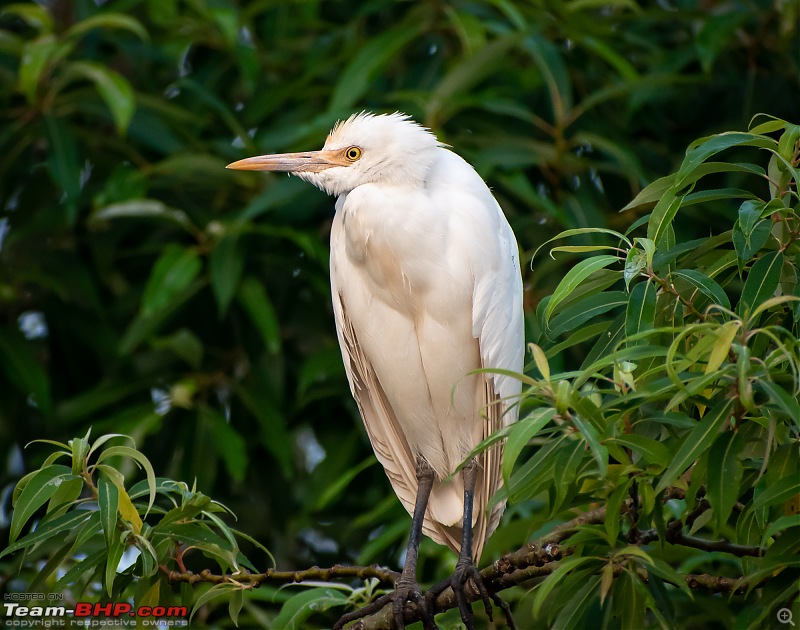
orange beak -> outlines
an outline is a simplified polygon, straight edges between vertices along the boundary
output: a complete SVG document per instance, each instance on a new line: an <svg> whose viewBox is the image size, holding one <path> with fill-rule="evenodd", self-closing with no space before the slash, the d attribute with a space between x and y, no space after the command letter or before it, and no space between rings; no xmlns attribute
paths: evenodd
<svg viewBox="0 0 800 630"><path fill-rule="evenodd" d="M340 150L332 151L323 149L319 151L265 155L248 158L229 164L226 168L237 170L287 172L319 172L335 166L349 166L353 163L345 158Z"/></svg>

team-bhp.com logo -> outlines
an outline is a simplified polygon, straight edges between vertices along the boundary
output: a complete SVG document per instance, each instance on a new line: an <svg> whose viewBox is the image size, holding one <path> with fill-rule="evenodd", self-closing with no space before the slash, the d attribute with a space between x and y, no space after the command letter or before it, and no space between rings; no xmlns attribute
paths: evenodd
<svg viewBox="0 0 800 630"><path fill-rule="evenodd" d="M24 605L14 602L3 602L5 612L4 627L26 628L71 627L81 626L86 627L121 626L135 623L139 626L156 625L160 627L167 626L188 626L186 606L140 606L135 608L128 602L95 603L85 602L77 602L74 607L68 609L64 606L48 606Z"/></svg>

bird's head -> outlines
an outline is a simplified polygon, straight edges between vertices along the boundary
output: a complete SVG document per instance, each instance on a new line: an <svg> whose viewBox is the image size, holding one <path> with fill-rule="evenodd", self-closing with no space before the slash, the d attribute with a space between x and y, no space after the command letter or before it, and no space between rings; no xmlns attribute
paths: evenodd
<svg viewBox="0 0 800 630"><path fill-rule="evenodd" d="M431 132L399 113L380 115L360 113L336 124L321 150L308 152L264 155L241 160L228 165L230 169L288 172L308 181L329 194L337 196L345 194L366 183L417 184L423 183L435 155L435 149L442 146Z"/></svg>

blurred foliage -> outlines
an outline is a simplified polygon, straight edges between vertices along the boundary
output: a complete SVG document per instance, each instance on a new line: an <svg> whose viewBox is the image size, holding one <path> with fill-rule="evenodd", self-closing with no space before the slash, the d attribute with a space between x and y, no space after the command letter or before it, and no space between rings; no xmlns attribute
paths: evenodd
<svg viewBox="0 0 800 630"><path fill-rule="evenodd" d="M526 256L565 229L601 227L623 231L656 202L666 228L615 244L626 253L628 278L608 262L605 279L587 290L579 249L553 259L541 256L525 272L528 336L547 352L552 379L565 384L555 409L563 411L590 380L564 370L586 370L626 336L639 334L625 362L595 367L619 385L612 411L647 403L627 390L641 379L663 379L663 401L684 392L673 408L695 422L712 417L725 378L756 388L741 420L761 410L774 439L789 439L795 432L775 436L784 399L769 383L793 395L785 335L751 332L785 323L788 303L770 305L756 322L751 312L772 295L747 285L781 254L780 294L796 293L796 253L776 230L792 207L751 173L762 166L747 147L731 147L724 160L754 167L704 172L705 191L746 190L750 194L685 192L694 181L657 180L674 170L688 178L684 150L696 138L729 129L743 129L761 111L796 122L800 49L797 2L583 2L414 2L171 0L55 0L4 4L0 12L0 440L7 463L1 479L0 530L11 529L12 487L27 473L53 463L40 445L21 452L26 442L44 437L61 442L88 432L130 434L160 476L191 482L238 514L237 528L266 546L282 569L347 562L399 565L409 522L373 457L348 392L333 328L327 273L327 237L333 201L296 179L225 171L224 164L255 153L318 148L334 121L360 109L409 112L478 168L507 212ZM539 534L585 497L570 480L551 505L519 497L485 551L484 563ZM267 625L293 591L263 587L245 599L246 626ZM442 577L456 562L452 554L425 540L420 567L424 581ZM625 314L630 304L650 307L658 281L673 283L676 294L659 293L651 333ZM38 573L5 559L0 560L0 582L24 591ZM650 455L619 439L618 427L598 437L631 465ZM710 597L680 602L681 616L707 626ZM589 307L585 299L615 323L568 320L569 306ZM763 450L747 451L741 489L754 486ZM598 450L590 449L576 470L598 482ZM669 453L690 429L686 419L661 436ZM607 235L582 232L573 245L590 248L608 243ZM545 301L571 268L569 299ZM666 321L665 299L680 301L683 323ZM602 328L612 332L608 348L591 349ZM757 419L746 428L748 441L764 440ZM712 302L731 308L698 320ZM135 460L121 459L119 472L132 477ZM709 526L730 536L729 527L717 517ZM644 597L629 579L630 597ZM306 623L331 625L319 614ZM643 238L657 247L652 260ZM686 325L684 334L661 329ZM690 342L701 349L685 357Z"/></svg>

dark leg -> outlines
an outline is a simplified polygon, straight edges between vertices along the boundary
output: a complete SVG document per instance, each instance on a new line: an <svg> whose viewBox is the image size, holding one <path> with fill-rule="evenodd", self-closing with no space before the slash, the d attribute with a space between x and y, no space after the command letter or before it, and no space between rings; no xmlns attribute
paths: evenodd
<svg viewBox="0 0 800 630"><path fill-rule="evenodd" d="M437 628L432 614L426 605L426 601L416 580L416 570L419 546L425 513L434 480L434 471L423 458L417 457L416 472L418 487L404 567L392 593L383 596L361 609L343 615L334 626L334 630L342 629L346 623L376 613L391 601L395 626L401 630L405 628L404 612L407 601L413 601L420 611L424 630L436 630Z"/></svg>
<svg viewBox="0 0 800 630"><path fill-rule="evenodd" d="M405 628L404 617L404 610L406 601L413 600L423 613L422 620L424 628L436 628L436 624L427 608L416 578L416 569L423 522L434 479L434 472L427 462L420 456L417 461L416 472L418 484L418 488L404 567L395 588L395 597L393 601L393 613L396 626L400 629Z"/></svg>
<svg viewBox="0 0 800 630"><path fill-rule="evenodd" d="M471 607L465 591L467 583L471 579L479 593L484 605L488 617L492 621L492 610L489 593L486 588L481 575L473 563L472 558L472 519L474 495L477 473L477 463L474 459L461 471L464 482L464 511L462 527L462 538L461 549L454 573L451 577L430 589L428 593L429 599L429 608L433 611L432 600L448 587L452 587L458 603L461 617L468 630L474 630L474 620Z"/></svg>

